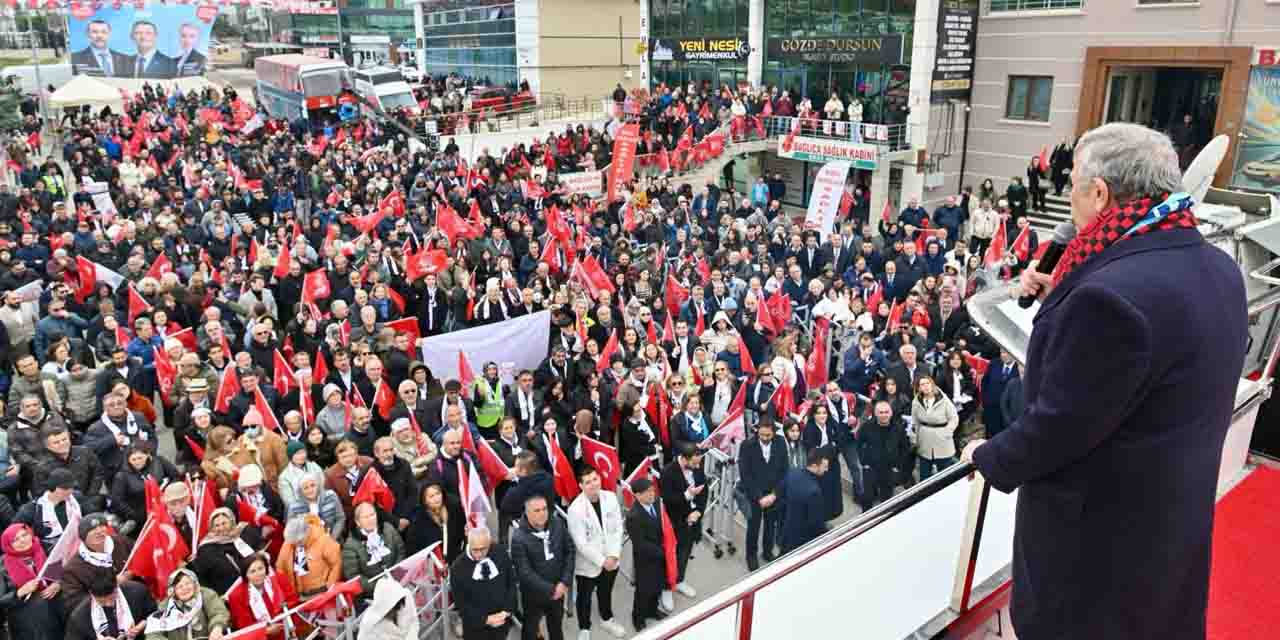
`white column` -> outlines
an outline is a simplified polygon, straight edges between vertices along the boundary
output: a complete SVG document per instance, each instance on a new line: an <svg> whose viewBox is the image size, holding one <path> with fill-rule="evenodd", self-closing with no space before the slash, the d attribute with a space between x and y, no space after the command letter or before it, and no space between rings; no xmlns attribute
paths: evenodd
<svg viewBox="0 0 1280 640"><path fill-rule="evenodd" d="M650 87L651 76L649 50L651 23L650 0L640 0L640 32L639 37L644 46L641 53L639 67L640 71L639 86L647 91Z"/></svg>
<svg viewBox="0 0 1280 640"><path fill-rule="evenodd" d="M908 134L912 149L928 149L930 118L930 103L932 76L936 56L937 36L937 17L939 9L939 0L917 0L914 19L909 98ZM905 202L914 197L924 200L924 173L918 173L915 166L906 166L903 172L902 192L899 202ZM877 215L878 211L873 206L872 215Z"/></svg>
<svg viewBox="0 0 1280 640"><path fill-rule="evenodd" d="M873 172L870 188L869 219L874 233L882 214L885 203L889 196L891 163L880 161ZM904 169L904 181L906 171L911 169L909 167ZM896 219L897 212L894 212L894 219Z"/></svg>
<svg viewBox="0 0 1280 640"><path fill-rule="evenodd" d="M423 2L419 1L413 3L413 15L416 40L416 57L418 70L424 79L427 77L427 71L425 59L425 16Z"/></svg>
<svg viewBox="0 0 1280 640"><path fill-rule="evenodd" d="M532 94L537 95L540 89L540 21L539 0L516 0L514 4L515 20L516 57L519 77L528 83Z"/></svg>
<svg viewBox="0 0 1280 640"><path fill-rule="evenodd" d="M762 84L764 61L765 42L764 29L764 13L765 9L764 0L749 0L748 44L750 48L747 64L748 80L754 87Z"/></svg>

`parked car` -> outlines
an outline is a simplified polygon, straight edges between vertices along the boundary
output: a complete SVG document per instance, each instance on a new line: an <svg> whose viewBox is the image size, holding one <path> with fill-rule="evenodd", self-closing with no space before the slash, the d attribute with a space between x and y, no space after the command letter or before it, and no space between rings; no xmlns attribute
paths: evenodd
<svg viewBox="0 0 1280 640"><path fill-rule="evenodd" d="M1269 159L1249 162L1245 164L1244 173L1248 178L1262 182L1275 182L1280 181L1280 155Z"/></svg>
<svg viewBox="0 0 1280 640"><path fill-rule="evenodd" d="M416 65L408 64L399 67L399 70L406 82L413 84L421 84L424 80L424 74L420 72Z"/></svg>
<svg viewBox="0 0 1280 640"><path fill-rule="evenodd" d="M470 100L470 110L475 111L483 110L487 113L501 113L531 108L536 104L535 98L528 92L514 92L505 88L499 87L495 88L479 88L473 89L469 96Z"/></svg>

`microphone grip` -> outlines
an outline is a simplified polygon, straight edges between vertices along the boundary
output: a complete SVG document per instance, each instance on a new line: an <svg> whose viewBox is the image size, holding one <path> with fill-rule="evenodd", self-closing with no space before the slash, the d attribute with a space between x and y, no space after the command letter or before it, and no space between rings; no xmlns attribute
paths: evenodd
<svg viewBox="0 0 1280 640"><path fill-rule="evenodd" d="M1052 242L1043 255L1036 267L1036 272L1044 274L1052 274L1065 251L1067 245L1056 242ZM1023 295L1018 298L1018 304L1020 308L1026 309L1031 307L1035 302L1038 297L1031 295Z"/></svg>

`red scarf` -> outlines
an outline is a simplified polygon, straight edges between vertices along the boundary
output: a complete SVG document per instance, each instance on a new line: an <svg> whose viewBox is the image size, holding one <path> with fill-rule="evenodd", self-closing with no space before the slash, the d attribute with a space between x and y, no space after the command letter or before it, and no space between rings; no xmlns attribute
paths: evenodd
<svg viewBox="0 0 1280 640"><path fill-rule="evenodd" d="M1175 210L1155 223L1142 226L1130 233L1131 229L1146 217L1151 208L1157 204L1149 196L1131 201L1126 205L1117 205L1101 213L1070 242L1054 273L1054 285L1060 284L1071 272L1092 257L1100 253L1113 244L1132 236L1139 236L1152 231L1162 231L1180 228L1195 228L1199 223L1189 207Z"/></svg>
<svg viewBox="0 0 1280 640"><path fill-rule="evenodd" d="M11 582L19 587L34 579L45 562L45 553L34 533L26 524L14 523L4 530L0 538L0 546L4 553L4 568ZM13 540L24 528L32 537L31 547L25 552L20 553L13 549Z"/></svg>

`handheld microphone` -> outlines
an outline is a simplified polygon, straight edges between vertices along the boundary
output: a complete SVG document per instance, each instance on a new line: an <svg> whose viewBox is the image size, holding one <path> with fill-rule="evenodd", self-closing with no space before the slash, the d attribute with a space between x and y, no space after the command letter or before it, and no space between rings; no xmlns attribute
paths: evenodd
<svg viewBox="0 0 1280 640"><path fill-rule="evenodd" d="M1067 246L1076 235L1077 229L1072 221L1064 221L1055 227L1050 246L1045 251L1036 267L1036 271L1043 274L1051 274L1055 269ZM1036 296L1030 295L1019 296L1018 303L1019 307L1025 309L1030 308L1036 300Z"/></svg>

